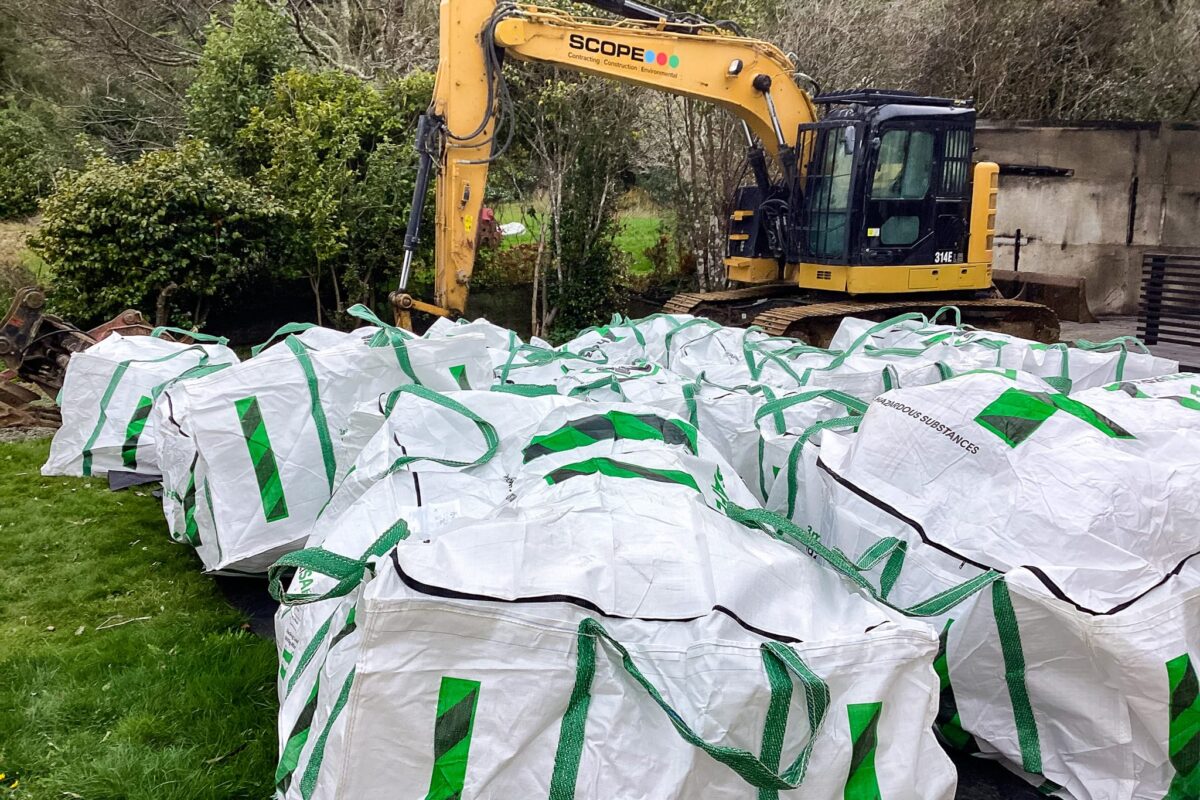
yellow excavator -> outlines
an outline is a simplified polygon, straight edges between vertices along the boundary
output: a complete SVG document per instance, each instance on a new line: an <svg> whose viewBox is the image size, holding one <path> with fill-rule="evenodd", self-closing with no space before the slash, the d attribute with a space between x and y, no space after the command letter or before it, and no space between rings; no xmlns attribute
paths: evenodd
<svg viewBox="0 0 1200 800"><path fill-rule="evenodd" d="M722 106L741 119L753 183L737 190L728 226L726 269L732 290L675 295L663 310L711 317L727 325L756 324L771 333L823 344L844 315L882 318L910 311L929 313L950 302L961 308L965 322L1045 341L1057 341L1058 317L1046 306L999 297L991 278L999 166L972 160L976 116L972 102L881 90L811 93L800 85L812 83L771 43L745 37L735 23L673 12L635 0L586 0L617 19L576 16L556 9L479 0L442 0L440 7L440 57L432 104L418 124L419 167L398 289L390 295L398 326L411 327L412 310L453 317L465 312L489 167L501 146L496 133L511 104L501 67L505 59L545 63ZM412 297L407 289L428 182L436 168L435 296L432 304Z"/></svg>

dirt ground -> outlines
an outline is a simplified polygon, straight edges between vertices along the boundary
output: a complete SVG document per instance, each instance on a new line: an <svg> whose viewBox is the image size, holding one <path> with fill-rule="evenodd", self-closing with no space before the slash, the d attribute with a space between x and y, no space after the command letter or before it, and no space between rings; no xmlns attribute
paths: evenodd
<svg viewBox="0 0 1200 800"><path fill-rule="evenodd" d="M20 263L20 254L24 250L27 238L36 228L36 223L32 221L0 221L0 264L13 264Z"/></svg>

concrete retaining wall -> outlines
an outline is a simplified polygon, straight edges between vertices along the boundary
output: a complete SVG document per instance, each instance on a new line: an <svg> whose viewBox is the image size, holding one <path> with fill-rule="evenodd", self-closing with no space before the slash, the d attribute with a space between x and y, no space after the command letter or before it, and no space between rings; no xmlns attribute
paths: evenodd
<svg viewBox="0 0 1200 800"><path fill-rule="evenodd" d="M1135 313L1138 296L1142 254L1147 251L1200 252L1200 123L1088 123L1076 125L981 121L977 136L977 159L1001 163L995 268L1013 269L1015 232L1021 229L1020 269L1087 278L1089 307L1097 314Z"/></svg>

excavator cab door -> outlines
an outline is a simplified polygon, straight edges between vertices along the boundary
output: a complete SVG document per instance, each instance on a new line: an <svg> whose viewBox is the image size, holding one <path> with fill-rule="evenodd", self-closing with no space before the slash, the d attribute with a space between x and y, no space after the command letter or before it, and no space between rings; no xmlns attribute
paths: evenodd
<svg viewBox="0 0 1200 800"><path fill-rule="evenodd" d="M800 249L803 260L809 262L839 264L847 263L856 239L854 235L860 210L855 200L861 161L862 126L858 121L838 118L800 126L799 138L802 152L810 152L805 184L805 206L800 217L801 238Z"/></svg>
<svg viewBox="0 0 1200 800"><path fill-rule="evenodd" d="M864 195L864 226L859 264L888 266L952 264L963 262L967 237L966 217L972 138L970 129L922 119L907 119L889 122L876 131L872 139L870 157L866 163L866 191Z"/></svg>

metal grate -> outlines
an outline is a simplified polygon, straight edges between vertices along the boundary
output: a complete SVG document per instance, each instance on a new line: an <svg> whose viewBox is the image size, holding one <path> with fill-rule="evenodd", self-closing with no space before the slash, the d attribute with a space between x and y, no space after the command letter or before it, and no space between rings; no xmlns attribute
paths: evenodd
<svg viewBox="0 0 1200 800"><path fill-rule="evenodd" d="M941 197L959 197L965 195L971 155L971 130L949 130L944 133L942 171L940 193Z"/></svg>
<svg viewBox="0 0 1200 800"><path fill-rule="evenodd" d="M1143 257L1142 294L1139 306L1138 334L1147 345L1170 344L1200 348L1200 254L1175 255L1147 254Z"/></svg>

